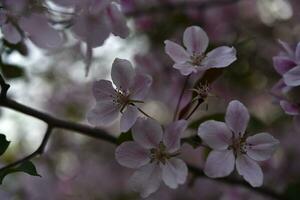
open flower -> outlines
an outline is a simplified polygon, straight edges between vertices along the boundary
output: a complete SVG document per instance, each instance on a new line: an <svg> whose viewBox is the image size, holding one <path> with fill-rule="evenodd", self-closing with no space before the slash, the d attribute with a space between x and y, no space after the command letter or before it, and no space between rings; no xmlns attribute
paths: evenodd
<svg viewBox="0 0 300 200"><path fill-rule="evenodd" d="M155 121L151 119L144 120L146 119L139 118L132 129L132 133L134 141L126 142L122 143L116 150L115 155L118 162L123 166L130 168L137 169L137 171L131 177L129 182L132 189L140 194L144 198L157 191L162 180L163 180L166 185L173 189L177 188L179 184L183 184L186 180L188 170L186 164L181 159L175 158L178 156L180 147L180 138L187 126L187 122L184 120L177 121L170 124L166 127L164 133L160 125Z"/></svg>
<svg viewBox="0 0 300 200"><path fill-rule="evenodd" d="M236 60L236 52L235 48L231 47L223 46L217 48L205 54L209 41L207 34L201 28L197 26L191 26L186 29L183 36L183 43L186 48L186 50L179 45L171 41L167 40L165 42L165 50L168 55L173 59L175 63L173 67L179 70L182 75L190 75L188 74L204 71L210 68L222 68L228 66Z"/></svg>
<svg viewBox="0 0 300 200"><path fill-rule="evenodd" d="M263 182L263 174L261 168L255 161L263 161L269 159L272 155L279 143L280 142L268 133L260 133L246 138L245 133L249 119L249 114L247 109L243 104L236 100L229 102L225 118L226 123L210 120L201 124L198 130L198 134L207 145L213 149L208 156L204 170L205 174L210 177L215 178L227 176L234 170L234 166L236 166L238 173L248 182L254 187L262 186Z"/></svg>
<svg viewBox="0 0 300 200"><path fill-rule="evenodd" d="M112 80L116 88L114 88L111 81L105 80L100 80L95 82L93 86L93 93L96 99L97 104L94 109L89 112L87 117L89 122L94 125L99 126L108 125L112 123L116 120L120 113L122 113L120 124L120 128L123 132L128 130L135 122L138 116L138 109L135 104L138 103L142 103L152 83L152 78L147 75L136 75L134 69L129 61L117 58L114 62L112 68L111 74Z"/></svg>

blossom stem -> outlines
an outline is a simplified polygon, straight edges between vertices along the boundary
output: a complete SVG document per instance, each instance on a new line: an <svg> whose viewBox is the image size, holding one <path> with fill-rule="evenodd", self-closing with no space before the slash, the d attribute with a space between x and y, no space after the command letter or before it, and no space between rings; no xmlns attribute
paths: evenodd
<svg viewBox="0 0 300 200"><path fill-rule="evenodd" d="M144 111L140 108L136 106L136 107L142 114L151 119L156 120L154 118L149 115Z"/></svg>
<svg viewBox="0 0 300 200"><path fill-rule="evenodd" d="M193 109L185 119L188 120L195 112L198 108L204 101L204 99L198 99L197 103L195 107Z"/></svg>
<svg viewBox="0 0 300 200"><path fill-rule="evenodd" d="M173 118L173 121L175 121L177 117L178 113L182 98L188 82L188 80L190 76L190 75L186 77L184 83L184 84L181 91L176 107Z"/></svg>

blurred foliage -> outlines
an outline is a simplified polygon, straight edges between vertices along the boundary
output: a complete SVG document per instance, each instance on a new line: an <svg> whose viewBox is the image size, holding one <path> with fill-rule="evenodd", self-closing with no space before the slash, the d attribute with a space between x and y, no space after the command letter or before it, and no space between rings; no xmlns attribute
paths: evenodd
<svg viewBox="0 0 300 200"><path fill-rule="evenodd" d="M3 153L4 155L4 153L7 149L10 143L11 142L7 140L5 135L4 134L0 134L0 157Z"/></svg>
<svg viewBox="0 0 300 200"><path fill-rule="evenodd" d="M0 63L0 69L2 74L8 79L20 78L20 77L24 76L24 73L25 75L24 69L17 65L8 64Z"/></svg>
<svg viewBox="0 0 300 200"><path fill-rule="evenodd" d="M133 139L131 129L130 131L123 133L121 133L119 137L117 139L117 144L119 145L123 143L124 142L128 141L132 141Z"/></svg>
<svg viewBox="0 0 300 200"><path fill-rule="evenodd" d="M33 176L40 176L37 172L37 171L33 163L29 161L23 161L19 166L6 169L2 170L0 170L0 184L2 184L3 180L7 175L12 173L21 172L26 173ZM10 141L7 141L6 137L4 134L0 134L0 156L6 151L10 143Z"/></svg>
<svg viewBox="0 0 300 200"><path fill-rule="evenodd" d="M13 168L11 168L0 171L0 184L2 184L5 177L10 174L18 172L22 172L28 174L32 176L37 176L42 177L38 173L35 166L34 165L31 161L26 161L22 163L17 167Z"/></svg>

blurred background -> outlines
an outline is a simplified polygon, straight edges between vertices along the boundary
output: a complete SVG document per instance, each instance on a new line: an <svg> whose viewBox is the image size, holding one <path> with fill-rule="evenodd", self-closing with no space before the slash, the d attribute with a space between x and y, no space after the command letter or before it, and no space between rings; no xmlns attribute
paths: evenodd
<svg viewBox="0 0 300 200"><path fill-rule="evenodd" d="M84 56L84 45L73 38L68 29L64 30L65 44L58 49L45 50L37 47L29 40L13 45L1 38L0 44L2 62L1 71L11 86L9 93L10 97L24 104L63 119L88 124L85 115L96 104L91 89L92 82L101 79L110 79L111 64L116 57L131 60L137 70L148 73L153 76L154 82L143 109L164 124L170 122L184 80L177 70L173 69L171 60L164 51L164 40L168 39L181 43L184 29L191 25L199 25L206 31L210 39L209 49L222 45L234 46L237 50L238 61L224 70L223 74L212 85L212 93L217 97L209 97L191 120L197 124L206 119L214 119L223 120L225 110L229 101L235 99L242 101L250 110L252 117L249 129L250 134L264 131L269 132L282 142L272 159L261 163L265 176L264 185L280 192L289 190L295 199L300 198L296 192L300 185L300 150L299 146L300 132L293 127L292 118L283 112L270 93L271 89L280 77L273 68L272 57L278 54L281 50L278 39L288 42L291 46L295 46L300 39L300 0L238 0L228 4L198 7L178 7L174 6L170 9L149 9L149 12L142 12L148 8L163 6L167 4L176 5L180 0L150 0L121 0L122 9L128 16L128 25L131 31L129 38L123 39L111 35L102 46L94 49L94 55L89 75L85 77ZM129 189L126 182L133 171L120 166L114 159L114 145L73 133L56 129L47 146L45 154L33 160L41 177L34 177L19 173L7 176L0 190L0 199L25 200L132 200L141 198ZM1 107L0 112L0 132L6 135L11 144L0 160L2 166L33 152L40 144L47 125L38 120ZM268 198L238 186L231 186L205 177L194 179L191 175L186 184L175 191L164 186L148 199L179 200L218 200L256 200ZM183 159L189 163L203 167L207 151L201 147L194 149L185 143L182 155ZM111 126L103 128L116 137L120 134L117 122ZM195 125L190 127L188 134L194 135L197 129ZM192 3L201 3L205 0L185 0Z"/></svg>

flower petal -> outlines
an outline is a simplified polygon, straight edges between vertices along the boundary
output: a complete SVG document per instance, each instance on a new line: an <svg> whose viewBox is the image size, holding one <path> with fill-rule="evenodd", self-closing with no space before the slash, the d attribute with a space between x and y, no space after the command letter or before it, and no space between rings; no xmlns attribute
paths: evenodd
<svg viewBox="0 0 300 200"><path fill-rule="evenodd" d="M132 128L132 131L133 139L142 146L148 149L152 148L157 147L162 140L163 133L162 130L161 126L155 121L151 119L148 119L138 118L135 124Z"/></svg>
<svg viewBox="0 0 300 200"><path fill-rule="evenodd" d="M236 137L239 136L243 136L247 127L249 120L250 117L247 109L242 103L236 100L234 100L230 102L227 108L225 119L226 123L229 127L236 135Z"/></svg>
<svg viewBox="0 0 300 200"><path fill-rule="evenodd" d="M180 142L181 136L187 127L187 121L185 120L181 120L173 122L166 127L163 137L163 141L166 147L168 152L172 153L176 151L180 148Z"/></svg>
<svg viewBox="0 0 300 200"><path fill-rule="evenodd" d="M282 75L297 65L295 62L288 57L284 56L277 56L273 57L273 64L276 71L281 75Z"/></svg>
<svg viewBox="0 0 300 200"><path fill-rule="evenodd" d="M129 185L131 189L135 191L140 193L140 195L144 198L148 197L149 195L157 191L160 185L161 179L161 170L159 166L155 163L151 163L151 164L146 165L137 170L131 177L129 181Z"/></svg>
<svg viewBox="0 0 300 200"><path fill-rule="evenodd" d="M245 155L241 155L237 157L236 163L236 167L239 174L253 187L258 187L262 185L263 183L263 173L259 165L253 160L247 156Z"/></svg>
<svg viewBox="0 0 300 200"><path fill-rule="evenodd" d="M214 150L209 153L209 154L205 164L204 172L208 177L215 178L228 176L234 169L235 159L234 155L232 150L228 150L220 151Z"/></svg>
<svg viewBox="0 0 300 200"><path fill-rule="evenodd" d="M237 59L236 56L236 49L233 47L229 47L223 46L221 47L215 48L214 50L210 51L204 59L203 61L203 65L207 67L216 68L221 68L229 66L232 63Z"/></svg>
<svg viewBox="0 0 300 200"><path fill-rule="evenodd" d="M277 100L281 100L283 98L282 95L285 94L291 90L291 87L286 85L283 80L284 79L280 79L272 88L271 90L271 94L275 96Z"/></svg>
<svg viewBox="0 0 300 200"><path fill-rule="evenodd" d="M101 46L108 37L110 35L111 29L108 23L105 15L104 16L103 12L96 17L89 14L85 13L81 15L75 16L74 21L74 23L71 28L72 32L78 38L82 41L88 43L91 47L95 48L96 47ZM93 21L92 19L91 21L91 16L92 16Z"/></svg>
<svg viewBox="0 0 300 200"><path fill-rule="evenodd" d="M6 23L7 19L7 11L2 9L0 11L0 26L4 25Z"/></svg>
<svg viewBox="0 0 300 200"><path fill-rule="evenodd" d="M128 60L116 58L113 63L111 72L111 76L114 84L115 84L117 88L122 90L127 91L132 84L134 80L135 72L131 64Z"/></svg>
<svg viewBox="0 0 300 200"><path fill-rule="evenodd" d="M198 72L195 66L194 66L189 63L175 63L173 66L173 68L178 69L182 75L186 76L192 73L196 73Z"/></svg>
<svg viewBox="0 0 300 200"><path fill-rule="evenodd" d="M205 31L201 28L197 26L189 26L184 32L183 38L183 42L185 46L190 54L200 54L204 53L207 48L209 41L209 39Z"/></svg>
<svg viewBox="0 0 300 200"><path fill-rule="evenodd" d="M97 101L98 102L112 101L114 96L116 95L116 92L113 87L111 82L107 80L98 80L100 81L95 81L93 84L93 94Z"/></svg>
<svg viewBox="0 0 300 200"><path fill-rule="evenodd" d="M139 168L150 162L150 151L143 148L135 142L129 141L131 142L125 142L118 146L115 152L115 155L116 159L120 165L130 168Z"/></svg>
<svg viewBox="0 0 300 200"><path fill-rule="evenodd" d="M224 150L232 143L231 138L232 140L232 134L230 130L225 123L212 120L210 120L201 124L198 129L198 134L201 139L210 147L213 149L220 150Z"/></svg>
<svg viewBox="0 0 300 200"><path fill-rule="evenodd" d="M300 106L299 106L295 104L293 104L285 100L281 100L283 101L280 101L280 105L285 112L286 114L291 115L299 115L300 113Z"/></svg>
<svg viewBox="0 0 300 200"><path fill-rule="evenodd" d="M22 37L20 33L15 26L10 23L6 23L8 24L4 24L1 28L3 34L5 39L6 40L10 43L15 44L21 41L22 39Z"/></svg>
<svg viewBox="0 0 300 200"><path fill-rule="evenodd" d="M300 84L300 66L296 66L298 67L295 67L287 72L283 75L284 82L289 86L299 86Z"/></svg>
<svg viewBox="0 0 300 200"><path fill-rule="evenodd" d="M120 123L120 128L121 132L127 132L133 125L136 121L138 117L138 114L139 112L135 106L129 105L126 109L121 118Z"/></svg>
<svg viewBox="0 0 300 200"><path fill-rule="evenodd" d="M279 141L273 137L273 136L268 133L260 133L253 136L251 136L246 139L247 149L247 155L253 159L257 161L263 161L269 159L273 154L279 144Z"/></svg>
<svg viewBox="0 0 300 200"><path fill-rule="evenodd" d="M152 84L152 77L148 75L144 75L138 74L140 75L136 75L134 79L133 85L130 90L131 95L131 99L136 100L144 100L144 99L148 92Z"/></svg>
<svg viewBox="0 0 300 200"><path fill-rule="evenodd" d="M184 184L186 180L188 173L188 169L186 164L181 159L173 158L169 160L164 164L160 163L160 166L162 170L162 178L165 184L171 188L174 189L178 187L178 184Z"/></svg>
<svg viewBox="0 0 300 200"><path fill-rule="evenodd" d="M112 27L112 32L113 34L121 37L122 38L126 38L129 34L129 29L126 23L126 19L124 15L119 9L115 3L111 3L108 7L107 9L108 15L109 20Z"/></svg>
<svg viewBox="0 0 300 200"><path fill-rule="evenodd" d="M57 30L56 30L51 26L50 25L48 20L47 17L41 14L31 14L31 15L24 17L23 17L19 20L19 24L23 31L24 30L28 35L28 36L33 43L39 47L42 48L46 49L51 48L56 48L60 46L63 41L62 38Z"/></svg>
<svg viewBox="0 0 300 200"><path fill-rule="evenodd" d="M300 63L300 42L298 42L296 49L295 56L296 60L298 63L299 65Z"/></svg>
<svg viewBox="0 0 300 200"><path fill-rule="evenodd" d="M96 105L92 110L88 112L87 117L88 120L92 125L99 126L109 125L113 123L117 118L119 114L119 108L112 102L100 102L96 104Z"/></svg>
<svg viewBox="0 0 300 200"><path fill-rule="evenodd" d="M278 40L279 43L286 52L289 57L294 58L295 54L294 56L294 53L289 44L281 40Z"/></svg>
<svg viewBox="0 0 300 200"><path fill-rule="evenodd" d="M177 44L171 41L167 40L165 42L165 52L177 63L184 63L190 59L189 57L190 57L189 55L184 48Z"/></svg>

